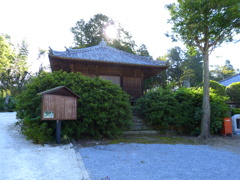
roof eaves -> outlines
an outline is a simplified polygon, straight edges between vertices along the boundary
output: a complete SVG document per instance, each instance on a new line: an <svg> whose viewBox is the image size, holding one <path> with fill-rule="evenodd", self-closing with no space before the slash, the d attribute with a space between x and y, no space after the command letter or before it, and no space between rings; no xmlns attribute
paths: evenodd
<svg viewBox="0 0 240 180"><path fill-rule="evenodd" d="M217 81L220 83L228 80L240 75L240 73L235 75L234 75L230 77L224 79L220 81Z"/></svg>
<svg viewBox="0 0 240 180"><path fill-rule="evenodd" d="M147 67L167 67L169 66L167 61L162 61L166 63L163 64L159 64L149 65L142 64L128 63L126 63L112 62L101 60L95 60L83 59L79 59L66 57L62 57L51 55L50 55L51 57L65 60L78 61L90 62L101 63L115 64L126 65L142 66Z"/></svg>

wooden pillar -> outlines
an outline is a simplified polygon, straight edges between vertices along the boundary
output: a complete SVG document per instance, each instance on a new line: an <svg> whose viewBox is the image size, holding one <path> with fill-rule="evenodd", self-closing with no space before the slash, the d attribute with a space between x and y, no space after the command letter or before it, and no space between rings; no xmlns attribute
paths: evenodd
<svg viewBox="0 0 240 180"><path fill-rule="evenodd" d="M74 72L74 66L75 65L71 64L70 65L71 72Z"/></svg>

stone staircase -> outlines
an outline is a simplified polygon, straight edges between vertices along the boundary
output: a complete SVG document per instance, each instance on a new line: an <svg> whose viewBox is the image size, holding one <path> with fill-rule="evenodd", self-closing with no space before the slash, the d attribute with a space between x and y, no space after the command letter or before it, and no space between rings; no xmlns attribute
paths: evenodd
<svg viewBox="0 0 240 180"><path fill-rule="evenodd" d="M157 134L157 131L154 131L151 127L147 125L146 121L135 108L134 110L133 108L132 112L133 118L132 116L133 121L133 125L129 131L125 131L124 134Z"/></svg>
<svg viewBox="0 0 240 180"><path fill-rule="evenodd" d="M137 131L144 130L149 130L150 128L146 125L146 121L135 108L134 110L133 108L132 112L133 118L132 116L133 121L133 125L131 129L129 130L135 131L133 130Z"/></svg>

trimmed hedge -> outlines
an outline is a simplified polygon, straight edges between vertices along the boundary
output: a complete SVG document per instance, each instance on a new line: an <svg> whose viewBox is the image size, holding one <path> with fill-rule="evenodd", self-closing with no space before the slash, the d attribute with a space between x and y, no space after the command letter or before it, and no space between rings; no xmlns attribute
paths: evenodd
<svg viewBox="0 0 240 180"><path fill-rule="evenodd" d="M160 88L149 92L137 101L137 107L141 113L142 112L146 119L148 123L154 127L158 130L164 131L168 130L172 128L176 129L178 133L184 134L199 135L200 133L200 128L202 113L202 108L203 90L200 88L196 89L186 88L181 88L174 92L169 89L164 89ZM210 93L211 113L211 122L210 127L211 133L218 133L222 126L223 118L227 116L229 111L229 106L225 102L227 99L227 97L218 95L212 92Z"/></svg>
<svg viewBox="0 0 240 180"><path fill-rule="evenodd" d="M214 90L215 93L221 96L226 96L226 92L225 89L226 87L225 86L221 84L216 81L212 80L210 80L210 88ZM204 86L203 85L203 83L201 83L197 86L200 87Z"/></svg>
<svg viewBox="0 0 240 180"><path fill-rule="evenodd" d="M235 82L237 83L233 83L226 87L226 93L230 98L230 100L235 101L240 101L240 82Z"/></svg>
<svg viewBox="0 0 240 180"><path fill-rule="evenodd" d="M92 78L84 76L79 73L69 73L61 71L56 71L58 72L48 73L44 72L34 79L26 86L26 90L21 93L17 98L18 100L16 108L18 118L20 119L18 123L21 127L22 133L26 135L29 139L33 139L37 143L42 143L50 140L49 137L55 137L55 122L51 121L40 121L41 109L41 96L37 93L60 86L66 86L81 97L78 101L78 121L62 121L62 136L79 139L83 136L97 138L107 137L111 138L120 135L122 132L130 127L132 119L131 106L129 100L129 95L126 93L118 86L109 81L98 78ZM42 134L41 137L35 137L32 132L28 133L29 129L39 129L44 128L46 132L50 132L51 136L49 134Z"/></svg>

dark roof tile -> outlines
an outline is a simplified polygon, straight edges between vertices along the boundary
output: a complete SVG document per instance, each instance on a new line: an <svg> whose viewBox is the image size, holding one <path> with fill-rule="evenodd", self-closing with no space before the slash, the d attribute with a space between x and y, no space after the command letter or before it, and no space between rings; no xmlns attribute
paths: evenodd
<svg viewBox="0 0 240 180"><path fill-rule="evenodd" d="M105 41L101 41L99 45L94 46L85 48L77 49L68 49L65 51L59 51L51 50L49 55L64 58L77 59L93 61L106 62L112 63L127 64L139 65L152 66L167 66L169 62L165 61L160 61L154 60L149 57L141 56L129 53L109 46L108 47Z"/></svg>

